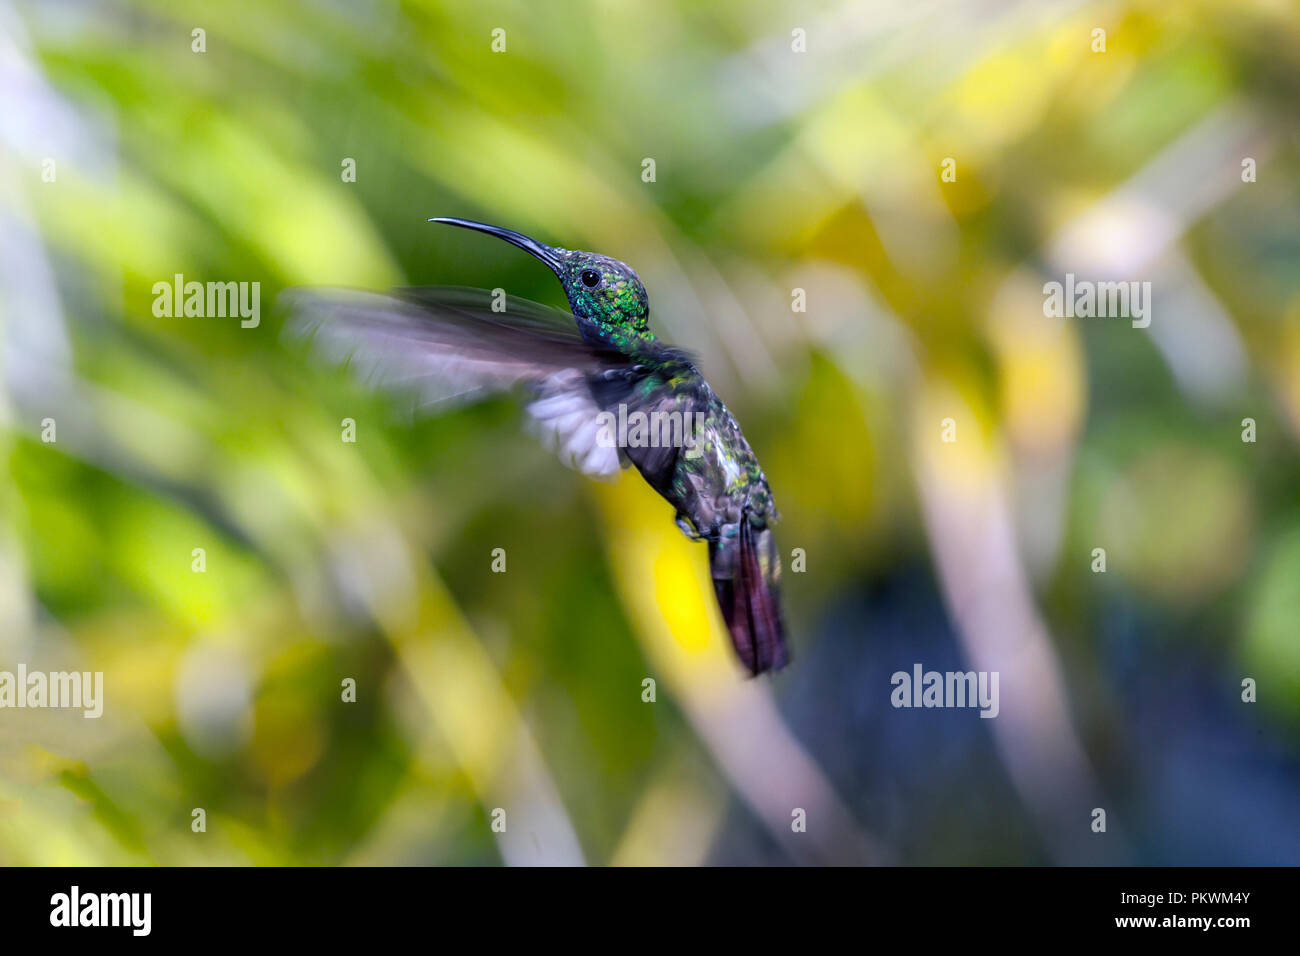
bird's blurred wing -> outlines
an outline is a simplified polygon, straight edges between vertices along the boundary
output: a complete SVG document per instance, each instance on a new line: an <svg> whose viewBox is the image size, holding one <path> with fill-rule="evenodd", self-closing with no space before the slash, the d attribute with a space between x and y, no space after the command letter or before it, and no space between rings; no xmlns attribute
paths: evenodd
<svg viewBox="0 0 1300 956"><path fill-rule="evenodd" d="M480 290L447 287L399 290L389 295L343 290L295 290L285 295L290 317L286 327L290 336L310 340L316 352L331 362L346 363L365 386L412 397L416 411L428 413L520 387L532 398L528 411L536 430L567 464L595 477L612 478L621 467L616 448L598 441L599 409L588 382L630 365L618 352L590 347L578 334L571 314L510 296L503 311L494 311L492 295Z"/></svg>
<svg viewBox="0 0 1300 956"><path fill-rule="evenodd" d="M489 294L475 290L452 288L403 290L387 295L345 290L295 290L285 295L290 313L287 329L291 336L310 340L316 352L329 361L347 364L365 386L415 396L421 409L467 402L569 369L596 370L606 357L584 344L568 316L566 329L562 313L538 304L514 300L506 312L492 312Z"/></svg>

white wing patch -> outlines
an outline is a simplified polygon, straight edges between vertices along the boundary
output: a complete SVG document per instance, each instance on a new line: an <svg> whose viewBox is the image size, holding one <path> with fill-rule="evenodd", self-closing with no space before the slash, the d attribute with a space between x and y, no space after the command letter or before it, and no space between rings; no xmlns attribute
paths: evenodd
<svg viewBox="0 0 1300 956"><path fill-rule="evenodd" d="M613 435L601 435L602 428L598 417L601 410L593 400L582 373L575 370L565 370L546 377L537 385L539 397L527 406L531 430L568 466L596 479L610 481L618 475L621 466L617 445L612 441Z"/></svg>

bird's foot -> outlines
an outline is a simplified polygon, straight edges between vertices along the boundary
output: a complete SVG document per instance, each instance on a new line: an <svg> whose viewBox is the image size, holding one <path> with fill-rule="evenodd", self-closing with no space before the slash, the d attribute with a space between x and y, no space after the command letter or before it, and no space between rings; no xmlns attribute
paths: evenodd
<svg viewBox="0 0 1300 956"><path fill-rule="evenodd" d="M704 540L704 536L698 530L691 519L687 516L679 513L676 518L676 523L679 528L688 539L695 541Z"/></svg>

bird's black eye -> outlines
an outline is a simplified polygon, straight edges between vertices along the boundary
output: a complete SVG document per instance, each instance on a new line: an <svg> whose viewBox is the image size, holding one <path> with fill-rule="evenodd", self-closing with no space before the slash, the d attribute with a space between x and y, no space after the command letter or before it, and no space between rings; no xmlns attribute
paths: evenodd
<svg viewBox="0 0 1300 956"><path fill-rule="evenodd" d="M582 271L580 278L583 284L589 288L595 288L601 282L601 275L595 270L588 269Z"/></svg>

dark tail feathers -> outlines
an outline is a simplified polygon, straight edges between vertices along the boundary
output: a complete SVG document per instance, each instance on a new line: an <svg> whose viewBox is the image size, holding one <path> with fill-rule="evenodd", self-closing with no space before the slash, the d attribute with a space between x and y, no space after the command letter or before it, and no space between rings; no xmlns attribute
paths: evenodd
<svg viewBox="0 0 1300 956"><path fill-rule="evenodd" d="M782 668L789 659L779 600L780 559L771 530L767 528L753 528L746 514L736 526L724 529L723 535L709 542L711 572L716 594L737 654L753 676Z"/></svg>

